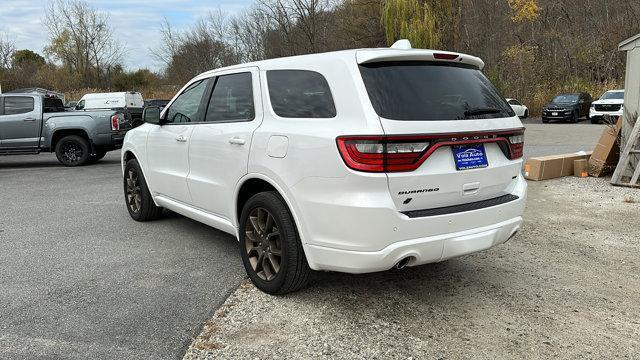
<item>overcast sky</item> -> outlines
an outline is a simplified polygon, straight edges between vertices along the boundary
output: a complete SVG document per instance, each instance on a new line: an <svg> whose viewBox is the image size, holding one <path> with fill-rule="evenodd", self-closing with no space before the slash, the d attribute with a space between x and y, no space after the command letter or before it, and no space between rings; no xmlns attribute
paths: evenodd
<svg viewBox="0 0 640 360"><path fill-rule="evenodd" d="M100 11L109 13L112 27L119 42L125 44L128 51L124 59L124 65L129 69L147 67L153 70L158 70L161 65L149 56L148 48L157 46L159 41L158 30L163 17L167 17L172 25L177 29L185 29L210 10L220 9L231 14L238 12L251 4L252 0L147 0L88 0L89 5ZM46 6L49 0L0 0L0 33L15 41L17 49L30 49L41 54L43 49L48 43L48 35L45 27L42 23Z"/></svg>

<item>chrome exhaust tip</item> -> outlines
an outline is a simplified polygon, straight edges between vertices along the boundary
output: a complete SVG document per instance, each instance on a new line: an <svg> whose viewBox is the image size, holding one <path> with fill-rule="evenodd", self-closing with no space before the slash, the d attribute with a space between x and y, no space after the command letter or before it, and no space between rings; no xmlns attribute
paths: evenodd
<svg viewBox="0 0 640 360"><path fill-rule="evenodd" d="M405 267L408 263L411 258L410 257L406 257L397 262L394 266L395 269L401 269Z"/></svg>

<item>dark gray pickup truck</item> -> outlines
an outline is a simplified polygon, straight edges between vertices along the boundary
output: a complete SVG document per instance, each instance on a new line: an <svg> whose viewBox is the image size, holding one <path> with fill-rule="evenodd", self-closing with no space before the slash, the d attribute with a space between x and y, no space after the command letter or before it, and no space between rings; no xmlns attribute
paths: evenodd
<svg viewBox="0 0 640 360"><path fill-rule="evenodd" d="M121 148L126 131L131 128L130 122L125 120L124 114L116 110L76 111L65 111L63 103L59 98L47 96L30 94L11 94L0 94L0 155L27 154L37 154L43 152L55 152L58 160L66 166L80 166L98 161L109 151Z"/></svg>

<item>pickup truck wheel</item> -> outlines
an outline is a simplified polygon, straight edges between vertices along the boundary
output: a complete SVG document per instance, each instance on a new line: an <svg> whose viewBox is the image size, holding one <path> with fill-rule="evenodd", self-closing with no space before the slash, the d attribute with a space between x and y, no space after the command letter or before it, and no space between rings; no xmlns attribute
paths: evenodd
<svg viewBox="0 0 640 360"><path fill-rule="evenodd" d="M256 287L267 294L284 294L296 291L304 287L308 280L311 270L308 265L297 230L290 212L282 198L275 192L264 192L255 195L248 200L243 209L240 221L240 232L239 236L241 257L248 276Z"/></svg>
<svg viewBox="0 0 640 360"><path fill-rule="evenodd" d="M95 154L90 155L89 162L90 163L95 163L105 157L107 152L102 150L97 150L95 153Z"/></svg>
<svg viewBox="0 0 640 360"><path fill-rule="evenodd" d="M133 159L127 162L125 166L123 183L124 187L124 192L127 209L130 215L134 220L142 222L157 219L162 214L162 208L155 205L137 160Z"/></svg>
<svg viewBox="0 0 640 360"><path fill-rule="evenodd" d="M90 155L90 147L88 141L83 137L75 135L68 135L59 140L55 148L56 157L64 166L80 166L85 164L88 162Z"/></svg>

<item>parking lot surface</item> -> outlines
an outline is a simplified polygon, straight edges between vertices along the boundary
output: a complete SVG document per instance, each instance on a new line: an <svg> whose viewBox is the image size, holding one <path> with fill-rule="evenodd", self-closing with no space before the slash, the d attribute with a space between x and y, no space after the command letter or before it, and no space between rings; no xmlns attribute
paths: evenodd
<svg viewBox="0 0 640 360"><path fill-rule="evenodd" d="M234 293L205 326L185 357L186 360L205 359L488 359L590 359L637 358L640 353L640 245L640 208L638 190L612 187L605 179L567 177L543 182L531 182L524 227L514 239L490 250L425 266L364 275L316 273L308 288L293 294L277 297L266 295L247 283Z"/></svg>
<svg viewBox="0 0 640 360"><path fill-rule="evenodd" d="M0 342L0 358L79 359L83 358L118 359L124 358L171 359L182 356L201 326L245 277L233 237L170 212L163 219L148 223L137 223L131 220L124 206L118 152L113 152L97 165L66 169L51 155L0 157L0 216ZM358 316L382 316L387 312L404 314L426 319L433 312L426 307L419 312L400 295L405 291L415 297L435 297L443 301L476 302L479 296L496 297L489 289L502 287L500 278L519 286L506 292L510 296L523 286L540 286L533 282L518 283L529 276L508 277L520 264L517 259L505 264L493 260L516 255L522 250L518 246L494 251L459 260L398 273L387 273L358 277L325 273L306 291L288 298L266 297L247 287L228 301L247 305L247 301L260 301L290 310L291 301L305 307L311 323L291 323L300 326L315 326L326 321L335 321L331 316L341 316L353 324L359 324ZM529 122L527 126L525 155L530 156L592 149L604 125L576 124L544 124ZM447 307L443 303L433 308L444 321L469 312L490 316L488 309ZM353 309L374 304L364 299L381 297L387 308L381 307L373 313L360 314ZM259 324L246 334L257 334L288 320L275 316L270 324ZM486 290L459 293L452 299L441 294L456 292L459 281L464 281L471 290L481 288ZM463 324L457 323L451 330L443 323L437 332L444 336L461 332ZM332 338L316 332L313 344L327 345L330 355ZM553 219L554 208L548 207L539 211L529 208L528 213ZM232 337L243 323L223 324ZM391 326L400 329L410 325L400 317ZM547 254L537 254L536 264L544 268ZM286 334L274 330L275 341L287 341ZM372 321L373 330L390 324ZM312 317L319 312L333 314L328 318ZM491 306L509 306L494 299ZM533 311L533 306L512 311ZM537 238L533 237L529 246L536 246ZM206 348L217 345L197 342ZM497 273L490 270L496 266L503 269ZM380 295L393 288L388 297ZM438 281L420 283L425 278ZM373 286L380 281L383 287Z"/></svg>
<svg viewBox="0 0 640 360"><path fill-rule="evenodd" d="M131 220L124 205L118 152L113 152L96 165L76 168L65 168L51 155L0 157L0 341L0 359L126 359L174 359L182 356L194 333L198 332L202 323L238 285L244 276L234 238L178 215L167 214L163 219L148 223L137 223Z"/></svg>

